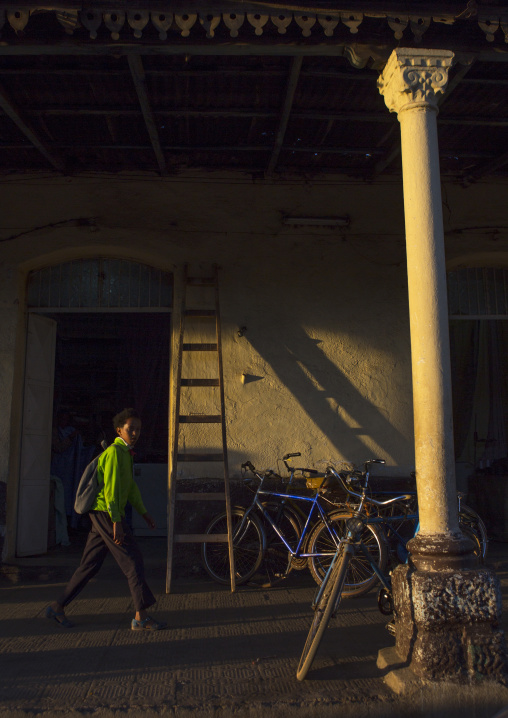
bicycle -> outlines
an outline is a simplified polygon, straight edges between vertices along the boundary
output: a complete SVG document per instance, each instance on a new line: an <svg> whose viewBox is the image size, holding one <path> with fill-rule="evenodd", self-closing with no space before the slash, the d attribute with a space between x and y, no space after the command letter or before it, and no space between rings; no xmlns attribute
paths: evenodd
<svg viewBox="0 0 508 718"><path fill-rule="evenodd" d="M383 462L375 459L365 462L365 471L360 473L366 479L360 495L347 488L347 482L353 472L342 476L329 466L326 473L339 477L346 491L353 496L359 496L360 500L356 509L346 521L345 536L341 537L312 604L314 616L297 669L297 679L301 681L305 679L314 659L329 621L338 609L346 582L349 568L353 559L360 552L382 585L385 592L385 598L391 605L391 579L373 560L361 537L366 526L380 520L380 516L370 517L362 512L366 497L370 464ZM410 495L404 494L382 501L369 497L369 502L378 507L386 507L398 501L408 500Z"/></svg>
<svg viewBox="0 0 508 718"><path fill-rule="evenodd" d="M232 510L232 525L235 561L236 583L240 584L249 580L258 570L266 554L266 535L260 527L258 522L245 517L245 509L241 506L235 506ZM225 547L219 544L209 545L205 543L201 548L201 555L204 568L212 578L220 583L229 583L229 554ZM301 530L300 517L287 509L283 515L278 515L277 524L286 524L286 530L299 535ZM206 534L218 534L227 532L227 514L223 512L214 517L206 529ZM290 468L287 463L290 458L301 454L286 454L283 458L285 465L290 471L289 484L292 480L296 469ZM249 461L242 465L242 475L248 467L254 471L254 467ZM269 472L270 475L276 476L275 472Z"/></svg>
<svg viewBox="0 0 508 718"><path fill-rule="evenodd" d="M357 470L346 473L342 476L329 466L328 473L334 474L341 482L345 482L344 489L351 498L345 502L344 508L328 517L335 522L335 532L323 532L319 526L311 533L307 547L312 556L309 560L309 567L317 583L320 583L327 571L340 539L345 537L347 521L358 509L362 494L352 490L352 486L357 482L365 492L362 505L363 512L372 519L364 526L363 539L365 544L372 543L372 535L383 542L385 549L378 564L381 570L385 569L389 559L391 567L406 560L408 555L407 544L418 530L419 522L417 496L416 491L409 491L387 507L374 500L374 496L394 496L394 491L377 491L367 497L369 473L367 466L364 472ZM474 542L474 553L482 563L485 559L488 543L488 538L484 523L478 514L463 502L463 494L458 493L459 524L463 533ZM348 571L343 592L344 598L361 596L371 590L378 582L378 577L368 561L357 555ZM385 463L378 459L368 463ZM336 540L332 540L335 533Z"/></svg>
<svg viewBox="0 0 508 718"><path fill-rule="evenodd" d="M409 491L410 497L407 501L396 503L388 514L379 513L380 517L384 515L390 519L390 523L385 526L390 552L396 562L403 562L407 559L408 553L406 545L409 540L414 537L419 525L418 512L418 504L416 491ZM459 526L463 534L471 540L474 546L474 552L481 564L485 562L488 546L488 537L486 528L483 521L476 511L463 502L464 494L458 491L457 495ZM400 519L397 527L393 526L393 520ZM376 492L376 497L387 492ZM394 516L394 511L402 515L398 517Z"/></svg>
<svg viewBox="0 0 508 718"><path fill-rule="evenodd" d="M346 596L348 583L351 579L351 566L359 551L363 557L364 564L369 566L375 582L380 581L382 586L378 594L378 606L382 614L388 615L393 612L390 573L385 572L385 566L380 566L373 561L361 538L367 526L381 526L385 535L397 536L398 547L403 546L406 551L406 556L399 556L399 560L407 560L406 542L415 535L419 527L417 509L416 513L399 515L400 507L415 509L416 492L411 492L382 501L367 494L370 465L374 463L385 463L381 460L371 460L365 463L365 470L339 473L332 467L328 467L326 474L332 474L341 481L344 489L357 502L345 519L345 530L333 553L328 553L328 562L321 586L318 590L312 605L315 613L297 671L298 680L304 679L312 663L329 620L337 611L341 598ZM460 526L463 533L474 541L476 555L481 561L485 558L487 547L487 537L484 525L480 517L469 507L462 503L462 494L458 494ZM407 539L399 534L400 526L395 526L401 519L412 522L412 528ZM359 493L349 488L355 479L364 479ZM319 558L323 561L323 553Z"/></svg>
<svg viewBox="0 0 508 718"><path fill-rule="evenodd" d="M260 584L267 588L285 579L294 568L305 568L308 559L313 557L306 549L308 533L318 525L332 534L334 542L338 541L333 524L333 510L342 504L330 500L327 495L331 483L335 483L335 477L328 475L320 488L313 492L313 496L306 496L299 493L264 488L265 482L271 478L281 483L281 478L271 470L261 475L249 461L242 464L242 470L249 470L259 483L250 507L235 507L232 512L236 578L238 584L245 583L254 577L262 565L262 573L267 578ZM206 570L213 579L221 583L229 582L229 564L227 547L219 543L205 542L201 550L203 563ZM214 517L206 530L207 534L223 533L226 520L224 513ZM301 528L293 510L287 505L288 500L308 507L307 512L303 511L304 521ZM378 542L372 547L374 561L384 561L384 545L379 534ZM286 455L286 459L300 454ZM249 475L245 482L253 482ZM310 469L312 474L318 473Z"/></svg>
<svg viewBox="0 0 508 718"><path fill-rule="evenodd" d="M287 477L282 478L276 473L271 477L287 486L284 498L273 498L263 501L263 507L270 515L274 523L288 541L295 545L302 533L307 517L305 512L297 501L293 501L288 494L289 488L298 493L305 492L307 496L315 496L315 489L320 487L325 478L324 473L320 473L315 469L293 466L291 462L296 458L301 456L301 452L285 453L282 459L288 473ZM256 572L249 579L248 584L263 588L272 587L283 581L292 570L304 570L308 565L306 557L292 556L289 568L288 563L289 554L286 545L264 517L260 515L266 538L266 545L262 561ZM242 465L243 473L247 469L255 474L255 469L249 461ZM306 481L304 487L295 487L294 483L298 480ZM312 489L310 494L307 489Z"/></svg>

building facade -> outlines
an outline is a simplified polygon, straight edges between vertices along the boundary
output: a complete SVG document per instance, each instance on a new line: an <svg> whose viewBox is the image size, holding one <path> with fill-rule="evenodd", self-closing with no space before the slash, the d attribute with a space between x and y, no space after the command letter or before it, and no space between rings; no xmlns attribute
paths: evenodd
<svg viewBox="0 0 508 718"><path fill-rule="evenodd" d="M446 272L477 268L501 272L507 268L507 174L506 25L502 11L489 6L430 8L405 16L383 6L269 8L228 4L221 11L180 7L170 14L158 3L123 3L121 9L67 2L64 7L16 9L0 3L5 35L0 54L3 155L1 263L2 321L2 390L0 481L6 487L3 556L28 555L45 551L45 528L33 535L32 526L44 524L49 495L51 442L56 413L70 411L80 424L83 445L92 444L122 399L143 401L145 413L164 417L151 425L147 463L164 466L171 399L167 377L173 357L169 342L179 279L185 264L200 276L219 264L229 462L234 476L245 459L274 469L286 451L300 451L309 465L384 457L386 476L407 476L416 466L422 529L414 553L424 573L439 553L441 571L470 568L457 524L455 461L452 398L472 392L451 375ZM458 311L455 317L502 322L508 314L505 304ZM460 478L477 472L489 439L473 430L473 444L484 441L475 458L462 461ZM213 448L219 441L208 426L187 442ZM143 352L165 357L147 378ZM495 622L495 599L490 598L489 631ZM162 390L150 395L145 384L155 382ZM496 430L503 435L504 417L497 417ZM470 408L466 434L477 415ZM478 281L463 286L479 293ZM191 467L178 476L197 476ZM213 465L199 469L213 477Z"/></svg>

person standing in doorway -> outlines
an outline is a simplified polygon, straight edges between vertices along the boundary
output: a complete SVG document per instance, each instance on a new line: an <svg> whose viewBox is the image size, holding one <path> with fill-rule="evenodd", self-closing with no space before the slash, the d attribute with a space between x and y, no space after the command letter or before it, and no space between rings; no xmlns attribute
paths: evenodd
<svg viewBox="0 0 508 718"><path fill-rule="evenodd" d="M74 626L65 615L64 609L99 571L108 553L111 552L127 579L134 604L135 615L131 623L132 630L161 630L167 625L147 615L147 609L157 601L145 580L143 558L130 528L125 519L125 508L128 501L142 517L151 530L156 528L155 521L146 510L138 487L133 478L133 448L139 438L141 427L141 419L133 408L126 408L114 417L113 424L118 435L114 442L100 457L98 467L100 489L89 515L92 525L80 563L59 599L46 608L46 617L67 628Z"/></svg>
<svg viewBox="0 0 508 718"><path fill-rule="evenodd" d="M51 475L57 477L61 480L64 492L65 512L70 526L73 509L75 494L74 488L77 459L79 452L79 433L72 423L69 411L59 411L57 417L56 424L53 429L52 440Z"/></svg>

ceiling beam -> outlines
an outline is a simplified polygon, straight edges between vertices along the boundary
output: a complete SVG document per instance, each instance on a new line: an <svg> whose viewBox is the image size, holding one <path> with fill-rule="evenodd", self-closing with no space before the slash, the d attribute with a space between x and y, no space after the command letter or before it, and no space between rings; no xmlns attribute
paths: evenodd
<svg viewBox="0 0 508 718"><path fill-rule="evenodd" d="M299 79L302 63L302 56L293 58L287 84L283 107L281 113L278 127L271 157L265 173L268 177L272 175L277 164L284 140L286 131L292 108L294 97Z"/></svg>
<svg viewBox="0 0 508 718"><path fill-rule="evenodd" d="M231 68L222 66L219 68L205 69L189 67L185 69L178 69L172 68L165 70L151 69L145 69L145 75L150 77L157 76L168 78L211 77L236 76L260 78L260 70L240 66ZM64 76L73 78L79 76L102 78L125 77L130 75L129 70L117 69L110 69L106 70L99 68L83 70L78 68L52 67L44 67L44 76ZM313 69L301 71L301 77L317 77L325 79L331 79L374 82L377 76L370 69L367 73L365 70L337 71ZM35 66L29 67L10 68L6 67L0 67L0 76L40 75L41 67ZM282 69L262 69L263 78L268 77L283 78L287 76L287 72ZM493 84L508 84L508 80L494 79L487 81Z"/></svg>
<svg viewBox="0 0 508 718"><path fill-rule="evenodd" d="M30 142L46 159L54 168L60 172L65 172L65 164L62 158L50 150L33 129L29 126L3 88L0 87L0 106L3 111L14 123Z"/></svg>
<svg viewBox="0 0 508 718"><path fill-rule="evenodd" d="M278 42L259 43L246 41L207 42L186 42L150 44L137 41L122 41L101 43L91 40L77 43L71 39L64 39L54 44L24 41L18 44L0 44L0 56L110 56L114 57L134 55L169 56L204 56L228 56L293 57L297 56L332 57L348 57L349 49L352 43L356 50L366 57L370 56L386 62L392 50L391 46L384 44L379 45L368 42L362 44L360 41L311 44L301 44ZM492 54L492 61L500 61L504 54L504 48L495 48L501 54ZM505 59L508 63L508 49Z"/></svg>
<svg viewBox="0 0 508 718"><path fill-rule="evenodd" d="M287 145L282 147L283 151L294 154L309 153L352 155L370 158L385 154L383 150L366 147L311 145L313 146L297 146ZM183 145L163 145L164 151L193 152L235 152L270 153L274 150L271 146L259 145L197 145L193 144ZM152 147L147 144L106 143L98 144L84 144L77 142L68 144L56 142L55 147L66 149L77 149L81 151L112 150L130 150L149 151ZM460 159L481 159L493 161L496 156L496 152L470 150L457 152L453 152L442 150L439 156L446 157L454 156ZM15 150L26 149L26 145L21 145L17 143L6 143L0 142L0 149Z"/></svg>
<svg viewBox="0 0 508 718"><path fill-rule="evenodd" d="M362 42L358 39L346 42L336 42L335 38L327 43L309 44L298 44L282 39L278 42L262 42L238 40L229 40L225 42L194 42L180 41L173 43L146 43L135 40L131 41L99 42L95 40L77 41L70 38L65 38L53 44L42 42L25 40L21 43L16 42L0 44L0 56L123 56L134 55L175 56L282 56L347 57L351 43L362 55L374 57L378 63L386 62L395 45L389 44L379 44L371 39ZM508 49L497 46L493 48L469 50L457 49L463 59L474 58L481 62L508 63Z"/></svg>
<svg viewBox="0 0 508 718"><path fill-rule="evenodd" d="M183 77L188 78L203 77L232 76L259 77L260 73L259 69L252 69L239 66L235 68L223 67L212 69L197 69L193 68L160 70L156 69L145 69L145 76L157 76L175 78ZM77 68L53 67L44 67L43 71L45 76L64 76L73 78L81 76L99 78L106 77L110 78L130 76L130 71L121 69L112 69L90 68L85 70ZM354 69L350 71L321 70L316 69L306 69L301 71L301 77L314 77L326 79L332 79L373 82L376 78L371 70ZM37 65L30 67L0 67L0 77L7 76L41 75L41 68ZM462 85L475 85L473 84L500 86L508 86L508 79L499 77L485 78L472 78L466 77L461 80ZM288 74L283 70L269 69L262 69L263 78L268 77L282 78Z"/></svg>
<svg viewBox="0 0 508 718"><path fill-rule="evenodd" d="M148 95L146 84L146 80L141 57L140 55L129 55L128 60L129 66L149 137L155 154L161 175L167 174L167 170L166 163L163 151L161 147L159 135L155 118Z"/></svg>
<svg viewBox="0 0 508 718"><path fill-rule="evenodd" d="M234 108L201 110L192 108L182 108L174 109L158 108L152 114L171 117L234 118L246 119L257 118L270 118L277 117L277 112L271 109L263 110L238 109ZM357 113L353 112L332 113L308 111L308 112L291 112L291 119L339 122L366 122L390 124L397 122L392 113ZM90 106L85 108L50 107L33 109L27 109L24 114L38 117L47 116L128 116L139 117L140 109L98 108ZM445 125L482 126L503 127L508 126L508 116L499 118L454 116L442 117L438 116L438 124Z"/></svg>

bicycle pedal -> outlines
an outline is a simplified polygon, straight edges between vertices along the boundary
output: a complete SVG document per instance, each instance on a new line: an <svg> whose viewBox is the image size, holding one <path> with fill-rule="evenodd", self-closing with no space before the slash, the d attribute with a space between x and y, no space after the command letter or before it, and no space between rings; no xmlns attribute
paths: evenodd
<svg viewBox="0 0 508 718"><path fill-rule="evenodd" d="M379 590L377 599L379 611L384 615L389 615L393 613L394 608L393 603L393 599L391 593L383 587Z"/></svg>
<svg viewBox="0 0 508 718"><path fill-rule="evenodd" d="M396 635L396 629L394 620L392 620L386 624L385 627L388 632L391 635L395 637Z"/></svg>

